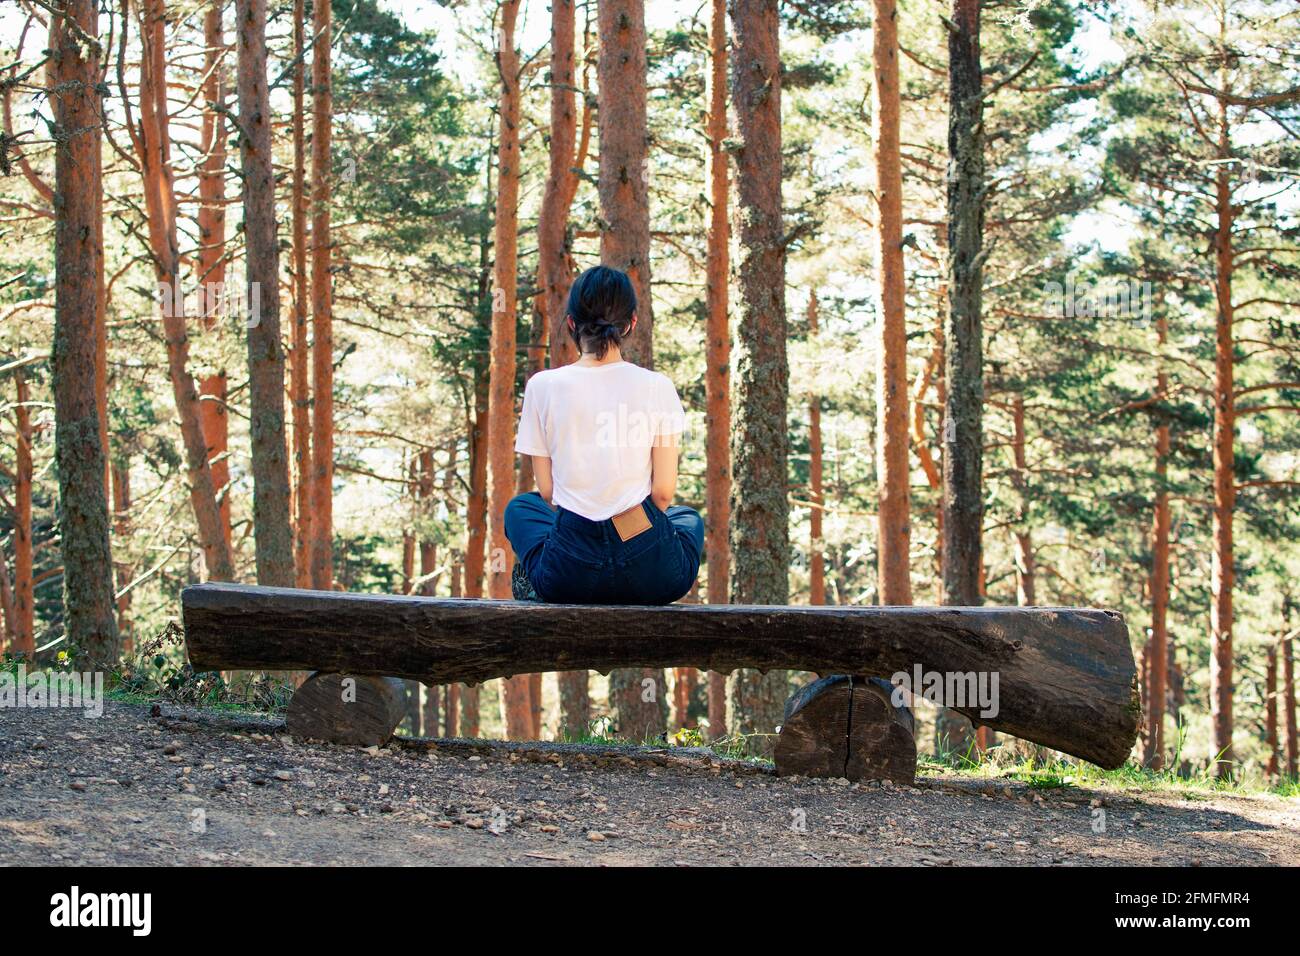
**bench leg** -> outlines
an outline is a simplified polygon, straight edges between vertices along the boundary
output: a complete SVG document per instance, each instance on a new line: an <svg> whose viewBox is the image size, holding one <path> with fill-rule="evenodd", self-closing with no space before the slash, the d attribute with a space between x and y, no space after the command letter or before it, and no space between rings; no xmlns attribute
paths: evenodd
<svg viewBox="0 0 1300 956"><path fill-rule="evenodd" d="M829 778L846 778L852 781L888 779L893 782L910 785L915 780L916 756L913 715L907 706L893 704L891 684L878 678L831 676L810 683L789 699L773 755L778 776L796 775Z"/></svg>
<svg viewBox="0 0 1300 956"><path fill-rule="evenodd" d="M405 715L406 704L402 681L392 678L344 675L335 673L314 673L297 689L287 708L287 730L296 738L359 746L381 746L387 743Z"/></svg>

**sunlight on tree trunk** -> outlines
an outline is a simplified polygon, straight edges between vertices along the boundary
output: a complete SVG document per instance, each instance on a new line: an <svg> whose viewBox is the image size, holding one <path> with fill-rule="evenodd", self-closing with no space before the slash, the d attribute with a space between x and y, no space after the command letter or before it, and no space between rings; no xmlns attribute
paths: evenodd
<svg viewBox="0 0 1300 956"><path fill-rule="evenodd" d="M103 268L103 249L99 242L102 212L101 143L103 120L96 90L99 77L99 55L80 38L98 36L96 5L93 0L68 0L53 32L52 77L58 96L51 95L55 142L55 204L59 211L55 235L55 328L52 360L63 583L65 645L79 668L108 671L117 664L119 649L115 610L103 442L95 383L97 355L98 277Z"/></svg>

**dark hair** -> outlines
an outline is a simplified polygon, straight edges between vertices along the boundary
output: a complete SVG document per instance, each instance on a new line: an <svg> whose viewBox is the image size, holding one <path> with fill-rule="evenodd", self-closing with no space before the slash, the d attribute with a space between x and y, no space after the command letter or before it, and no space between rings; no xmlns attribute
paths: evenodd
<svg viewBox="0 0 1300 956"><path fill-rule="evenodd" d="M565 310L573 322L572 336L580 352L592 352L599 360L604 358L610 345L620 343L628 333L636 308L636 294L627 273L605 266L595 266L584 271L573 281Z"/></svg>

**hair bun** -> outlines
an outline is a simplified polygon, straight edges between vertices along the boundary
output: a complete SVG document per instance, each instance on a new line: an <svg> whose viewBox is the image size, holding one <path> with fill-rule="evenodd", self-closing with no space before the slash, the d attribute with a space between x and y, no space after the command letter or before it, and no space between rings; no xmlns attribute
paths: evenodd
<svg viewBox="0 0 1300 956"><path fill-rule="evenodd" d="M567 312L573 323L571 333L581 352L592 351L602 359L609 345L615 345L629 333L636 309L636 295L627 273L604 266L595 266L585 271L574 280L568 296Z"/></svg>

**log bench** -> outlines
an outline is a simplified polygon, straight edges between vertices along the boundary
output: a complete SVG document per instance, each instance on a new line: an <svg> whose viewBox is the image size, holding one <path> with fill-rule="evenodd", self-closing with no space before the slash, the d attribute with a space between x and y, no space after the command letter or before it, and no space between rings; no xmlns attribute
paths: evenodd
<svg viewBox="0 0 1300 956"><path fill-rule="evenodd" d="M318 672L298 692L288 714L289 729L300 736L382 744L396 727L392 677L438 684L486 680L547 671L688 667L727 672L740 668L801 670L824 676L791 698L775 754L778 773L908 780L915 758L911 716L884 683L859 679L917 672L997 674L998 713L983 717L978 702L952 707L973 721L1112 769L1124 763L1135 741L1140 717L1133 657L1124 620L1114 611L1077 608L673 605L663 607L566 605L317 591L209 583L183 589L183 625L191 664L197 670L306 670ZM346 688L342 674L352 679L352 699L337 711Z"/></svg>

